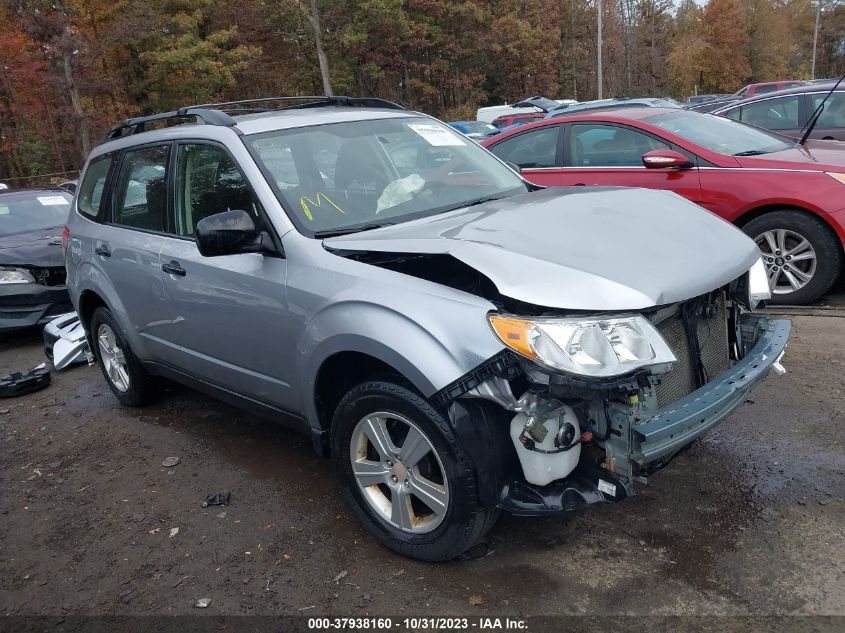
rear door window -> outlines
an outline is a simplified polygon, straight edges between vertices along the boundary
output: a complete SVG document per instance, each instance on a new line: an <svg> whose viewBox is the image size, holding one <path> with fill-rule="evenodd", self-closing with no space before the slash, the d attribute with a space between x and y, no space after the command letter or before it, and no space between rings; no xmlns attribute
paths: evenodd
<svg viewBox="0 0 845 633"><path fill-rule="evenodd" d="M167 168L169 153L169 145L160 145L125 151L121 166L115 196L115 203L113 208L112 223L147 231L165 232L167 207Z"/></svg>
<svg viewBox="0 0 845 633"><path fill-rule="evenodd" d="M772 98L742 106L738 110L740 111L738 120L770 130L782 130L800 128L799 114L801 94L786 97Z"/></svg>
<svg viewBox="0 0 845 633"><path fill-rule="evenodd" d="M522 168L552 168L558 166L557 157L558 140L561 128L560 124L544 127L517 135L497 144L491 148L492 153L504 161L511 162Z"/></svg>

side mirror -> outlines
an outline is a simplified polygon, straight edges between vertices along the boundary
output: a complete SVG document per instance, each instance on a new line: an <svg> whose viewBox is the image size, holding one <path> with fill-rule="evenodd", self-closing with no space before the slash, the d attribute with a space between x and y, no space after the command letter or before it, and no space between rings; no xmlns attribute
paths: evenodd
<svg viewBox="0 0 845 633"><path fill-rule="evenodd" d="M642 155L642 159L643 165L647 168L669 168L682 169L692 167L693 164L687 156L677 151L666 149L661 149L648 152Z"/></svg>
<svg viewBox="0 0 845 633"><path fill-rule="evenodd" d="M522 168L518 165L516 163L509 161L505 161L508 166L514 171L518 174L522 174Z"/></svg>
<svg viewBox="0 0 845 633"><path fill-rule="evenodd" d="M261 241L261 236L257 230L251 216L243 210L233 210L212 215L202 219L197 224L195 230L195 237L200 254L207 257L236 254L249 251L255 252Z"/></svg>

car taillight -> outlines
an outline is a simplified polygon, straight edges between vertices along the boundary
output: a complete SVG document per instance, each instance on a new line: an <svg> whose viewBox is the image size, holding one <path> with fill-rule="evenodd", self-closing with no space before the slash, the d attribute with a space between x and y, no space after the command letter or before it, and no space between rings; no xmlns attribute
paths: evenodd
<svg viewBox="0 0 845 633"><path fill-rule="evenodd" d="M61 239L63 254L66 255L68 247L69 239L69 229L65 226L62 231L62 241Z"/></svg>

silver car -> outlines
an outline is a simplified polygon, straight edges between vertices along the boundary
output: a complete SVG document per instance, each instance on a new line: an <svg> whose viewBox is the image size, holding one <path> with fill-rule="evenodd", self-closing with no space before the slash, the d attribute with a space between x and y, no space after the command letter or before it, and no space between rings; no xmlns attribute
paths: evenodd
<svg viewBox="0 0 845 633"><path fill-rule="evenodd" d="M253 412L309 432L318 452L331 457L345 497L358 518L379 541L401 554L424 560L454 559L480 540L503 511L521 515L554 514L624 499L695 439L731 414L783 355L790 325L750 311L769 296L765 270L754 242L729 224L671 192L618 188L538 189L481 147L435 119L379 100L336 97L310 100L270 112L242 102L189 108L123 123L88 157L66 231L68 288L109 387L122 403L137 407L155 395L158 376L176 380ZM171 118L182 124L148 131L150 122Z"/></svg>

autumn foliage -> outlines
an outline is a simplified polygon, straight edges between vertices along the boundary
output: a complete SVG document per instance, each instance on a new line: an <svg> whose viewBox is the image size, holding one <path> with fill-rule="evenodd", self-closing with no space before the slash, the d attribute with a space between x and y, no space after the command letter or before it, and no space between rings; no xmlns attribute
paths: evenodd
<svg viewBox="0 0 845 633"><path fill-rule="evenodd" d="M380 96L446 118L472 118L480 105L509 102L534 94L582 100L596 98L596 0L188 0L0 0L0 181L19 186L75 176L89 150L112 124L126 117L211 101L270 95L323 94L315 37L319 33L333 93ZM604 46L604 96L687 96L696 92L732 92L749 81L810 77L816 0L710 0L702 6L688 0L603 0ZM815 76L828 77L844 72L845 4L823 0Z"/></svg>

